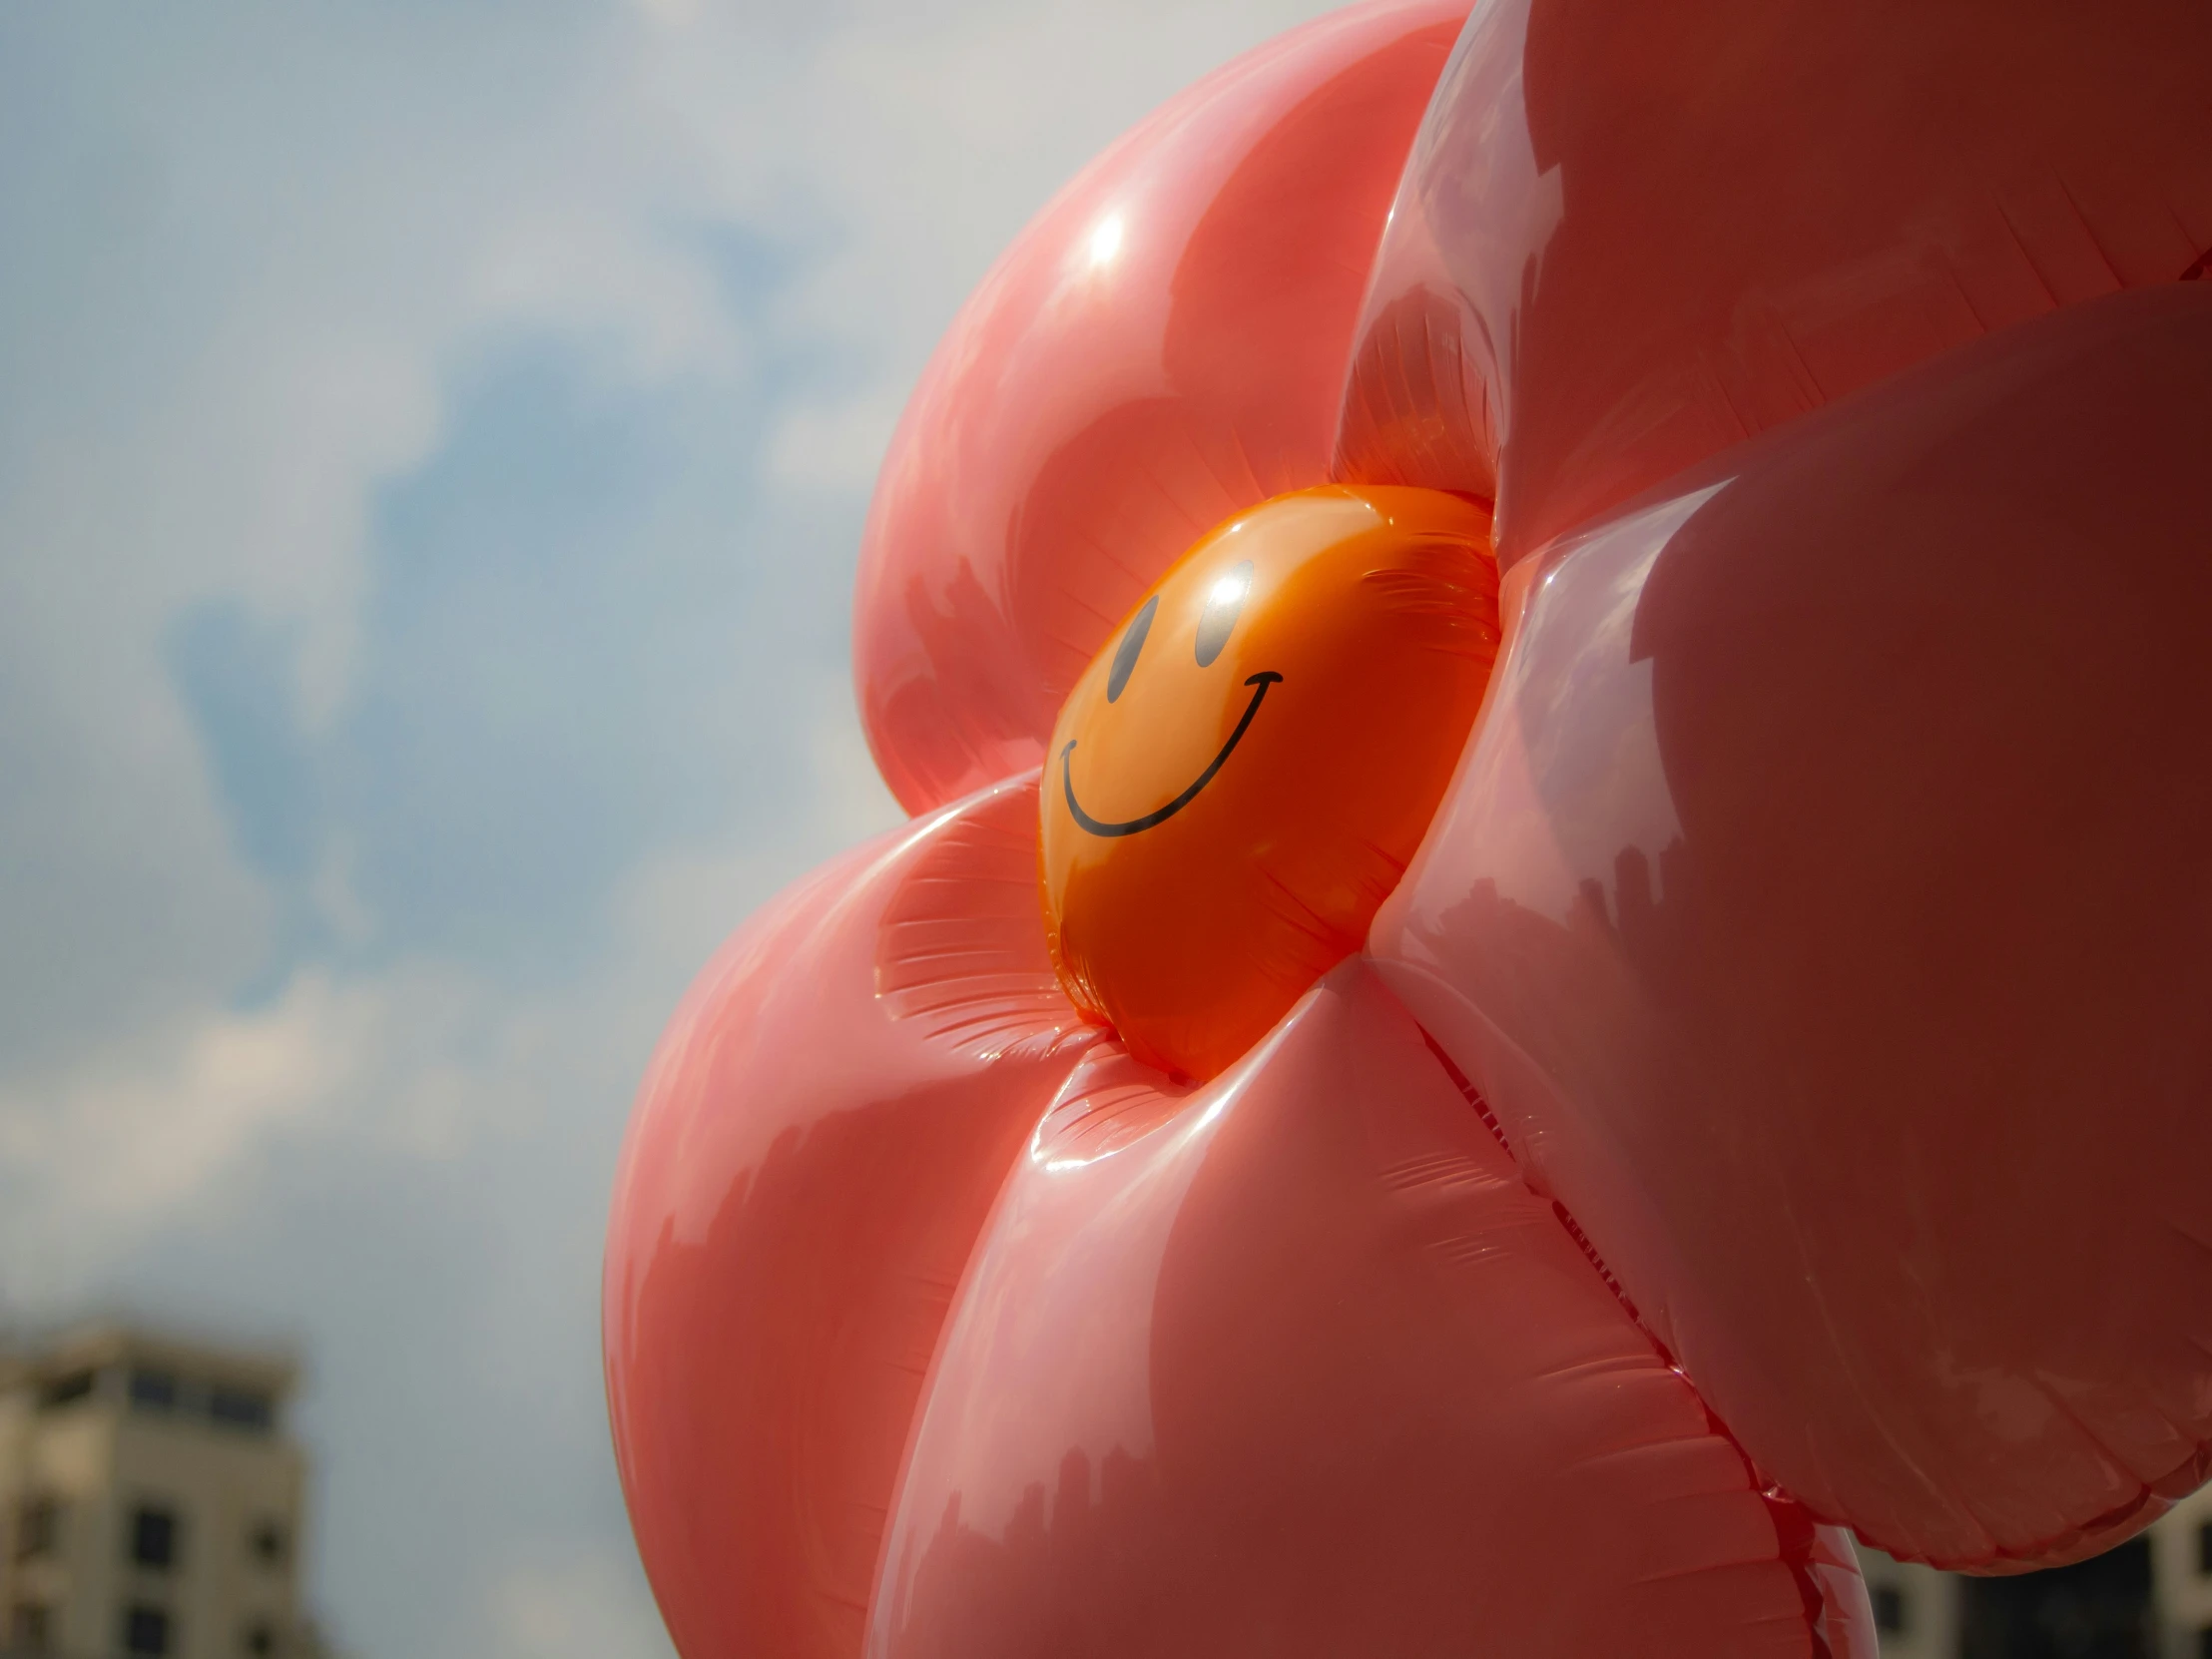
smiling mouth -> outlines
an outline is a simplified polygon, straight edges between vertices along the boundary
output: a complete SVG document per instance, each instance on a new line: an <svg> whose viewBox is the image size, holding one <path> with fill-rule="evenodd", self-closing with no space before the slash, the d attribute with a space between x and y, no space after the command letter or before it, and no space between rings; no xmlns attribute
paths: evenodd
<svg viewBox="0 0 2212 1659"><path fill-rule="evenodd" d="M1187 789L1163 807L1141 817L1117 823L1103 822L1092 817L1079 805L1073 788L1069 760L1077 742L1070 740L1062 750L1063 791L1068 810L1078 827L1091 834L1112 837L1137 833L1166 822L1195 800L1220 771L1251 726L1270 686L1283 681L1282 674L1265 670L1248 678L1244 684L1255 688L1245 713L1215 758Z"/></svg>

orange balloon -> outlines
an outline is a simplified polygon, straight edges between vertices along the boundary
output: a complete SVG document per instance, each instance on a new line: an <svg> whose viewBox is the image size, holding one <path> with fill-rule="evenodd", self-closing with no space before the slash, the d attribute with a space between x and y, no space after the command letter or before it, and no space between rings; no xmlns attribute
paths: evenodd
<svg viewBox="0 0 2212 1659"><path fill-rule="evenodd" d="M1041 859L1048 938L1061 980L1080 1009L1115 1028L1135 1056L1172 1073L1208 1079L1239 1057L1331 967L1361 945L1373 914L1401 877L1450 778L1486 685L1498 642L1497 581L1486 509L1463 496L1421 489L1320 487L1279 496L1213 530L1171 569L1074 686L1052 735L1043 790Z"/></svg>

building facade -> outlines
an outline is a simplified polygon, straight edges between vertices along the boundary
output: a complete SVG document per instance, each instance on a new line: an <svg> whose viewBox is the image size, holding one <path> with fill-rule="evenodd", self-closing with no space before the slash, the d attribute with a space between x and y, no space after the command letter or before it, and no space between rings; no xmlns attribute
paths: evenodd
<svg viewBox="0 0 2212 1659"><path fill-rule="evenodd" d="M1968 1577L1906 1563L1862 1547L1861 1555L1886 1659L2212 1659L2212 1486L2185 1498L2139 1537L2076 1566L2005 1577Z"/></svg>
<svg viewBox="0 0 2212 1659"><path fill-rule="evenodd" d="M236 1352L108 1326L80 1331L0 1362L0 1652L7 1659L307 1659L320 1650L301 1614L299 1589L305 1462L282 1419L296 1372L289 1358Z"/></svg>

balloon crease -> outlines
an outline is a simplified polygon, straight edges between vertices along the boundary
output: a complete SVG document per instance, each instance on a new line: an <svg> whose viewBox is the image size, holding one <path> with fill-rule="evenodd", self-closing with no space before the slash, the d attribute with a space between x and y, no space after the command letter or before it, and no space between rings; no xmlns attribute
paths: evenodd
<svg viewBox="0 0 2212 1659"><path fill-rule="evenodd" d="M1735 1451L1754 1490L1758 1491L1775 1527L1778 1561L1787 1568L1800 1596L1804 1623L1814 1659L1835 1659L1834 1649L1823 1631L1829 1615L1828 1598L1817 1573L1815 1519L1803 1504L1767 1482L1745 1449L1712 1408L1667 1348L1648 1328L1634 1303L1571 1213L1556 1199L1547 1200L1553 1214L1665 1366L1677 1376L1701 1408L1709 1433ZM1520 1172L1524 1186L1538 1199L1546 1198L1528 1179L1500 1123L1488 1103L1425 1027L1416 1027L1437 1062Z"/></svg>

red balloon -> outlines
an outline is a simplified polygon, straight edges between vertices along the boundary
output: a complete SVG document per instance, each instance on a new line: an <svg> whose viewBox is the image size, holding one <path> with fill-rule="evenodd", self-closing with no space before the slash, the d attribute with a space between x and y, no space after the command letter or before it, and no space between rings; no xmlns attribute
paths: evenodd
<svg viewBox="0 0 2212 1659"><path fill-rule="evenodd" d="M2212 663L2202 633L2212 609L2212 288L2191 282L2088 302L1990 337L1723 456L1515 569L1506 599L1525 604L1452 794L1370 939L1384 976L1479 1087L1531 1177L1566 1205L1654 1332L1765 1474L1892 1553L1987 1571L2075 1559L2137 1528L2204 1478L2212 1426Z"/></svg>
<svg viewBox="0 0 2212 1659"><path fill-rule="evenodd" d="M1057 1112L1016 1167L970 1266L936 1366L893 1517L867 1645L872 1659L1028 1659L1041 1655L1199 1656L1501 1653L1874 1657L1871 1617L1845 1538L1763 1498L1748 1464L1628 1316L1548 1205L1533 1194L1396 1001L1356 961L1334 972L1240 1065L1195 1095L1135 1101L1127 1077L1084 1110Z"/></svg>
<svg viewBox="0 0 2212 1659"><path fill-rule="evenodd" d="M1434 98L1383 242L1344 418L1340 478L1494 493L1503 564L1708 455L1991 330L2126 287L2170 283L2212 257L2212 9L2194 0L1818 3L1814 0L1699 0L1653 7L1580 0L1501 0L1477 15Z"/></svg>
<svg viewBox="0 0 2212 1659"><path fill-rule="evenodd" d="M801 882L738 933L701 975L660 1045L634 1111L616 1185L605 1270L604 1348L617 1456L642 1557L674 1639L683 1654L847 1659L858 1651L877 1548L909 1424L943 1314L1004 1173L1075 1064L1088 1032L1059 991L1045 948L1035 892L1037 795L1034 778L999 786L922 825L879 838Z"/></svg>
<svg viewBox="0 0 2212 1659"><path fill-rule="evenodd" d="M1284 36L1167 104L1046 207L954 321L891 444L866 533L856 606L856 681L877 763L911 811L979 792L804 881L727 946L680 1011L640 1095L615 1199L604 1290L608 1377L620 1468L649 1575L688 1659L1531 1651L1874 1659L1846 1522L1896 1553L1993 1572L2076 1558L2143 1524L2212 1462L2212 1045L2200 1040L2212 927L2212 672L2195 627L2212 609L2212 286L2173 282L2212 261L2212 14L2194 0L2118 0L2114 7L1496 0L1446 59L1463 3L1381 0ZM1209 530L1266 498L1336 479L1496 496L1511 635L1445 805L1369 942L1214 1082L1176 1086L1078 1019L1046 959L1034 775L1061 700L1146 589Z"/></svg>
<svg viewBox="0 0 2212 1659"><path fill-rule="evenodd" d="M912 396L883 465L862 547L855 608L854 671L864 725L880 771L907 810L922 811L1038 763L1064 695L1144 591L1207 530L1262 499L1327 481L1347 355L1374 250L1418 121L1467 7L1465 0L1379 0L1326 17L1247 54L1167 104L1069 184L1009 248L953 322Z"/></svg>

